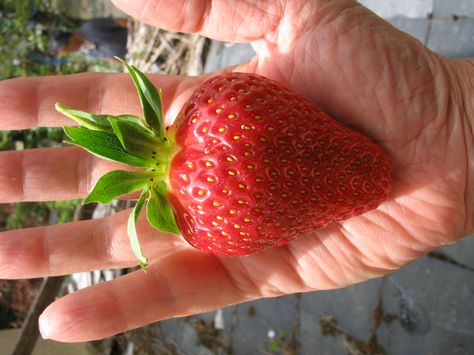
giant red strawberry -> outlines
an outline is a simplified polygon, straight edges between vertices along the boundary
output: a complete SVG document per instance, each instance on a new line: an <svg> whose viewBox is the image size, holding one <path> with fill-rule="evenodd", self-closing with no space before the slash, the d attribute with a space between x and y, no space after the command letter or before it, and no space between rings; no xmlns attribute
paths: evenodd
<svg viewBox="0 0 474 355"><path fill-rule="evenodd" d="M164 128L162 124L161 95L142 73L125 63L136 85L144 112L145 120L129 115L120 116L94 115L58 106L58 110L82 124L82 128L64 128L72 143L82 146L97 155L145 168L143 172L111 172L100 180L86 201L106 202L119 195L140 189L144 190L129 220L129 232L134 250L142 265L146 263L138 245L134 223L142 207L146 204L148 220L158 229L174 233L181 233L190 244L201 250L221 255L244 255L269 247L284 245L293 239L335 222L355 216L375 208L387 198L391 185L391 162L385 152L368 138L338 123L304 98L274 81L258 75L246 73L231 73L213 77L200 85L185 104L173 126Z"/></svg>

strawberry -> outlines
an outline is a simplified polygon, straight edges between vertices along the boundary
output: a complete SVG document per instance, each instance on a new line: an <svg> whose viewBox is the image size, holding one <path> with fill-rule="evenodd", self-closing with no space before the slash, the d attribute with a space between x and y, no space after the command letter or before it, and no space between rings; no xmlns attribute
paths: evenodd
<svg viewBox="0 0 474 355"><path fill-rule="evenodd" d="M153 226L163 231L180 234L192 245L201 250L220 255L244 255L269 247L281 246L298 237L333 223L347 219L375 208L386 199L391 187L391 163L387 154L367 137L338 123L307 100L276 82L258 75L246 73L230 73L213 77L201 84L186 102L173 125L165 128L162 124L161 93L156 90L143 73L124 62L137 88L144 112L144 119L129 115L118 116L94 115L57 105L57 109L83 126L78 128L64 128L72 143L79 145L100 156L145 168L142 172L112 172L102 177L85 201L107 202L122 194L142 189L142 194L129 219L129 232L132 246L143 268L147 260L141 253L134 225L142 207L146 205L148 219Z"/></svg>

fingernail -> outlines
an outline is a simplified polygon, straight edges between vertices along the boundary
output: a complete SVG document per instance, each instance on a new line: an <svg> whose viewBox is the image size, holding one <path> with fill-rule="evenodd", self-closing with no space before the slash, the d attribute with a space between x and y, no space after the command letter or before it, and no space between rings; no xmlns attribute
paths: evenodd
<svg viewBox="0 0 474 355"><path fill-rule="evenodd" d="M43 339L50 339L50 334L51 336L52 330L50 324L48 321L48 317L43 314L41 314L38 320L39 324L39 330L41 335Z"/></svg>

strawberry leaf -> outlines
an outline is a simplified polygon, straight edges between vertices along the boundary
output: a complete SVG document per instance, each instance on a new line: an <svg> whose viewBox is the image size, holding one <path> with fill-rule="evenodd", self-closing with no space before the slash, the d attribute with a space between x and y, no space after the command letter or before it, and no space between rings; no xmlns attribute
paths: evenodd
<svg viewBox="0 0 474 355"><path fill-rule="evenodd" d="M148 191L146 188L142 193L140 197L132 211L129 217L127 226L130 243L132 249L141 267L146 273L147 269L148 261L146 257L142 253L140 246L136 229L136 223L138 219L140 213L146 201L148 195Z"/></svg>
<svg viewBox="0 0 474 355"><path fill-rule="evenodd" d="M82 127L63 127L66 134L70 139L69 143L80 146L97 156L107 159L139 167L152 167L156 164L154 160L136 156L125 151L119 139L112 133L87 129Z"/></svg>
<svg viewBox="0 0 474 355"><path fill-rule="evenodd" d="M162 144L162 140L159 140L150 129L146 127L144 123L139 117L125 115L123 116L109 116L108 119L117 137L125 149L132 154L148 159L156 159L156 152Z"/></svg>
<svg viewBox="0 0 474 355"><path fill-rule="evenodd" d="M147 216L148 220L152 226L159 230L179 235L180 233L177 225L175 219L173 210L167 198L167 189L164 182L159 182L150 188L150 197L147 206Z"/></svg>
<svg viewBox="0 0 474 355"><path fill-rule="evenodd" d="M146 187L150 183L150 179L155 175L150 172L133 172L117 170L116 171L112 171L106 174L99 179L92 191L83 202L85 204L93 202L107 203L115 198L138 190Z"/></svg>
<svg viewBox="0 0 474 355"><path fill-rule="evenodd" d="M161 94L143 73L120 58L116 57L127 69L133 81L138 92L145 119L147 123L157 136L162 137L163 135L162 126L163 118L162 113Z"/></svg>
<svg viewBox="0 0 474 355"><path fill-rule="evenodd" d="M112 132L112 128L107 118L109 115L97 115L77 110L70 109L58 103L56 103L55 107L57 111L70 118L78 123L82 126L92 130Z"/></svg>

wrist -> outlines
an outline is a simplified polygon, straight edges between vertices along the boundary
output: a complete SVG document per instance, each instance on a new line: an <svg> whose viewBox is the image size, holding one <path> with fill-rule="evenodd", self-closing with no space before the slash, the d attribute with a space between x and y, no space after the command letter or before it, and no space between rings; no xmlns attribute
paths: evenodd
<svg viewBox="0 0 474 355"><path fill-rule="evenodd" d="M464 201L465 205L465 221L466 219L464 234L466 235L474 233L474 59L466 60L451 60L453 77L451 98L452 96L451 104L459 117L463 128L464 139L467 159L466 166L466 177Z"/></svg>
<svg viewBox="0 0 474 355"><path fill-rule="evenodd" d="M460 91L461 111L464 117L463 118L466 124L466 128L470 128L470 132L471 136L474 136L474 59L469 59L467 60L457 60L453 62L455 70L456 78L460 87Z"/></svg>

